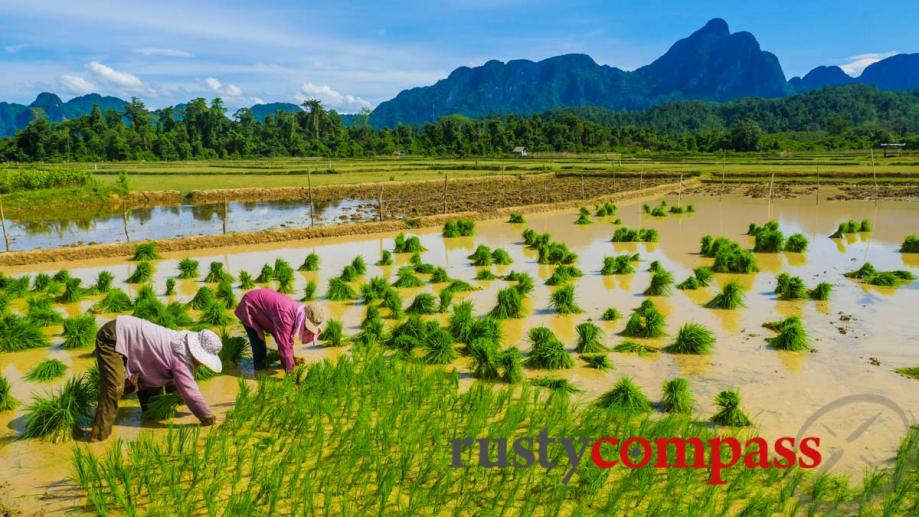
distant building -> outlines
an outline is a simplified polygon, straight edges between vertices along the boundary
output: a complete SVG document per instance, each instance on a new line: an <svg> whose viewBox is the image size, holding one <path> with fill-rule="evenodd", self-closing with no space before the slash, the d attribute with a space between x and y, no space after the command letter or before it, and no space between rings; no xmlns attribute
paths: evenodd
<svg viewBox="0 0 919 517"><path fill-rule="evenodd" d="M527 148L524 146L516 146L515 148L514 146L512 153L519 157L526 157L528 153Z"/></svg>
<svg viewBox="0 0 919 517"><path fill-rule="evenodd" d="M396 157L400 157L406 154L404 150L397 150L392 153L392 156Z"/></svg>
<svg viewBox="0 0 919 517"><path fill-rule="evenodd" d="M906 147L906 143L881 143L880 145L884 151L884 157L888 157L889 154L895 156L900 156L902 151Z"/></svg>

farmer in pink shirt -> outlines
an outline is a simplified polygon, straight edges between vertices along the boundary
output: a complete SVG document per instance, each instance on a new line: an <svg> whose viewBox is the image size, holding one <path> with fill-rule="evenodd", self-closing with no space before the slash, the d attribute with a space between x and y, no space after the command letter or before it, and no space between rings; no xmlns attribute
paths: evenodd
<svg viewBox="0 0 919 517"><path fill-rule="evenodd" d="M290 374L296 364L301 364L302 360L294 358L294 342L297 336L302 344L316 343L323 329L326 318L325 309L317 303L313 302L302 305L282 294L269 289L256 289L248 292L243 296L234 313L241 320L251 342L255 369L259 370L267 368L266 359L267 350L265 340L265 332L269 333L275 339L283 368Z"/></svg>

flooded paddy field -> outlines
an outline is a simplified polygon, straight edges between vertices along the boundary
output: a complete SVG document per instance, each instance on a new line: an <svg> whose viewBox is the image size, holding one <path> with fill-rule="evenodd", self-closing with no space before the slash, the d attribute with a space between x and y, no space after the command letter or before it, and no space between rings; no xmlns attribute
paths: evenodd
<svg viewBox="0 0 919 517"><path fill-rule="evenodd" d="M681 204L694 204L695 213L652 218L638 205L620 205L616 216L590 217L592 224L575 225L576 211L527 215L525 225L490 220L477 223L475 236L444 239L439 228L413 231L425 248L423 262L445 268L450 278L467 281L478 290L457 294L453 301L471 300L476 316L494 308L497 291L511 284L503 280L475 281L478 271L467 257L481 244L506 250L514 263L490 268L498 276L519 270L532 276L536 286L524 303L526 317L502 321L502 345L517 347L525 355L529 352L528 329L548 326L565 345L576 367L551 371L525 369L527 377L563 377L579 389L573 399L588 404L628 375L651 400L661 400L661 383L678 375L689 380L696 401L694 415L703 422L716 412L714 396L722 390L739 389L744 409L760 435L770 440L807 433L821 437L824 458L833 458L832 471L858 479L868 467L889 465L919 406L919 381L896 374L894 368L919 366L919 324L915 316L919 300L919 282L894 287L869 286L842 276L869 261L879 270L906 270L919 274L919 255L898 253L900 242L919 228L919 204L907 201L814 202L809 197L776 200L724 197L682 196ZM61 350L58 327L48 327L54 346L0 355L0 372L12 385L12 395L22 403L15 411L0 412L0 471L12 473L2 479L13 503L62 510L82 504L80 490L71 483L71 445L16 439L24 431L24 409L35 395L62 385L64 379L39 385L24 378L41 359L58 358L76 375L92 365L91 348ZM331 239L187 253L201 263L202 278L212 260L237 277L242 270L256 276L263 265L282 257L296 268L311 251L320 256L320 271L296 273L293 296L299 298L308 281L317 282L319 299L344 326L346 335L356 335L367 308L360 301L332 302L324 299L327 283L359 254L369 263L367 273L353 285L378 275L393 281L398 267L409 263L409 254L398 254L394 266L374 266L384 250L392 250L395 233L347 239ZM759 273L716 274L711 286L693 290L675 290L668 296L643 296L651 278L649 265L655 260L679 282L712 260L698 254L703 235L724 236L752 249L753 238L745 234L749 223L761 224L775 219L786 236L800 231L811 242L806 253L755 253ZM629 339L657 348L669 344L683 323L702 323L715 333L714 351L706 355L607 353L613 368L603 371L590 368L574 354L578 325L591 319L604 330L603 342L610 347ZM538 264L536 251L523 245L521 235L525 228L547 233L579 255L577 265L585 274L571 282L581 314L559 314L549 305L553 287L544 285L556 266ZM765 339L774 335L762 324L799 315L812 340L812 352L788 352L772 349ZM631 311L650 298L666 317L667 336L653 339L624 338L620 335ZM249 360L238 369L200 384L205 397L219 415L231 409L237 393L237 377L254 378ZM780 271L801 277L808 287L826 281L834 287L828 301L779 300L773 291ZM70 273L89 286L102 269L114 273L117 285L133 296L137 286L122 283L137 268L134 262L101 260L67 264ZM167 279L175 277L181 254L156 260L152 286L165 301L188 302L203 283L199 280L178 280L175 295L163 296ZM125 400L115 425L114 437L132 440L145 431L164 435L167 424L142 421L136 399ZM703 307L731 279L743 286L745 307L728 310ZM658 243L610 243L617 217L625 227L657 229ZM633 274L601 276L603 258L627 252L640 255ZM349 353L350 347L297 346L296 353L311 363ZM873 231L829 239L839 223L849 219L870 219ZM101 297L95 296L74 304L56 306L63 316L83 315ZM459 370L461 391L473 385L469 357L461 357L448 366ZM406 304L422 292L437 294L443 285L425 283L424 287L399 289ZM613 307L624 316L615 322L600 321L604 310ZM175 425L194 425L195 419L181 407ZM37 267L5 268L6 275L36 274ZM78 444L101 453L108 444ZM12 302L11 312L24 311L23 299ZM424 316L446 324L448 314ZM235 320L229 332L244 335ZM98 315L99 324L114 316Z"/></svg>

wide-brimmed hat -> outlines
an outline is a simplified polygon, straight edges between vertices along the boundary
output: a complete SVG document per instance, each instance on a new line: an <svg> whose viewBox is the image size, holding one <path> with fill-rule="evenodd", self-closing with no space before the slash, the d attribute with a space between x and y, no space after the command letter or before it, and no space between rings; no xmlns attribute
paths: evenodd
<svg viewBox="0 0 919 517"><path fill-rule="evenodd" d="M218 335L212 331L208 330L203 330L199 332L188 332L186 335L186 341L188 349L194 359L216 373L222 372L222 362L219 356L222 346L222 342Z"/></svg>
<svg viewBox="0 0 919 517"><path fill-rule="evenodd" d="M304 323L305 328L310 332L314 334L319 334L320 327L327 319L327 314L325 308L317 302L311 302L304 305L305 318Z"/></svg>

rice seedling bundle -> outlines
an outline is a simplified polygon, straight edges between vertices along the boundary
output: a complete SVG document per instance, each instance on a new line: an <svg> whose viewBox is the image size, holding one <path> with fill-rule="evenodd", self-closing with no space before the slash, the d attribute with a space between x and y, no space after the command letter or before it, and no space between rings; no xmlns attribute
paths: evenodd
<svg viewBox="0 0 919 517"><path fill-rule="evenodd" d="M454 291L448 287L441 290L438 294L438 313L446 313L453 301Z"/></svg>
<svg viewBox="0 0 919 517"><path fill-rule="evenodd" d="M698 280L695 276L689 276L687 279L676 285L677 289L684 290L693 290L697 289L701 287Z"/></svg>
<svg viewBox="0 0 919 517"><path fill-rule="evenodd" d="M575 224L580 225L587 225L592 223L590 217L586 214L581 213L577 219L576 218Z"/></svg>
<svg viewBox="0 0 919 517"><path fill-rule="evenodd" d="M33 297L27 300L27 305L26 318L33 324L40 327L45 327L59 324L64 318L54 308L51 299L46 297Z"/></svg>
<svg viewBox="0 0 919 517"><path fill-rule="evenodd" d="M419 293L405 310L409 314L433 314L437 312L438 302L434 295L427 293Z"/></svg>
<svg viewBox="0 0 919 517"><path fill-rule="evenodd" d="M512 271L503 277L507 281L517 283L513 287L520 292L521 296L527 296L534 288L534 282L531 276L524 272Z"/></svg>
<svg viewBox="0 0 919 517"><path fill-rule="evenodd" d="M65 269L61 269L54 274L52 278L56 282L62 283L71 277L69 270Z"/></svg>
<svg viewBox="0 0 919 517"><path fill-rule="evenodd" d="M646 296L669 296L672 291L673 279L672 274L662 269L660 269L653 274L648 288L642 293Z"/></svg>
<svg viewBox="0 0 919 517"><path fill-rule="evenodd" d="M562 378L555 378L545 377L530 380L532 385L548 389L551 393L550 397L554 398L557 397L566 398L570 395L582 391L567 380Z"/></svg>
<svg viewBox="0 0 919 517"><path fill-rule="evenodd" d="M808 291L808 296L813 300L823 301L828 300L832 290L832 285L826 282L820 282L812 289Z"/></svg>
<svg viewBox="0 0 919 517"><path fill-rule="evenodd" d="M340 278L336 277L329 280L326 296L330 301L336 301L353 300L357 298L357 294L353 288L346 282Z"/></svg>
<svg viewBox="0 0 919 517"><path fill-rule="evenodd" d="M514 263L507 251L501 248L497 248L492 251L491 259L492 257L492 263L496 265L508 265Z"/></svg>
<svg viewBox="0 0 919 517"><path fill-rule="evenodd" d="M431 264L419 263L414 266L414 272L421 274L433 274L437 271L438 267Z"/></svg>
<svg viewBox="0 0 919 517"><path fill-rule="evenodd" d="M25 275L16 277L11 277L0 273L0 291L11 297L17 298L25 295L29 290L30 280L29 276ZM49 283L49 289L55 283L63 282L66 279L59 281L54 281Z"/></svg>
<svg viewBox="0 0 919 517"><path fill-rule="evenodd" d="M443 227L443 237L447 238L466 237L474 235L475 223L471 220L448 220Z"/></svg>
<svg viewBox="0 0 919 517"><path fill-rule="evenodd" d="M309 253L305 258L303 263L299 266L298 270L301 271L313 272L319 270L320 263L320 259L318 255L314 253Z"/></svg>
<svg viewBox="0 0 919 517"><path fill-rule="evenodd" d="M178 278L181 279L196 279L199 275L199 262L189 257L185 257L179 261L178 266L179 273Z"/></svg>
<svg viewBox="0 0 919 517"><path fill-rule="evenodd" d="M389 266L393 265L394 261L393 257L391 252L387 250L384 250L381 255L381 259L377 261L376 265L381 266Z"/></svg>
<svg viewBox="0 0 919 517"><path fill-rule="evenodd" d="M616 211L616 207L613 203L606 202L606 203L595 205L595 216L601 217L604 216L610 216L615 215Z"/></svg>
<svg viewBox="0 0 919 517"><path fill-rule="evenodd" d="M872 226L869 220L862 220L859 226L859 232L871 232L872 230Z"/></svg>
<svg viewBox="0 0 919 517"><path fill-rule="evenodd" d="M653 273L664 270L663 267L658 260L653 260L649 265L648 271L652 273Z"/></svg>
<svg viewBox="0 0 919 517"><path fill-rule="evenodd" d="M508 222L511 223L516 224L520 224L525 223L525 219L523 215L518 213L511 213Z"/></svg>
<svg viewBox="0 0 919 517"><path fill-rule="evenodd" d="M569 250L566 244L551 242L547 244L542 244L537 248L539 264L549 264L553 265L566 264L572 264L576 262L578 257L577 254Z"/></svg>
<svg viewBox="0 0 919 517"><path fill-rule="evenodd" d="M361 295L365 304L369 304L382 299L387 291L391 290L385 278L378 276L372 278L366 283L361 286Z"/></svg>
<svg viewBox="0 0 919 517"><path fill-rule="evenodd" d="M611 240L613 242L656 242L658 239L657 231L653 229L631 229L623 226L616 229Z"/></svg>
<svg viewBox="0 0 919 517"><path fill-rule="evenodd" d="M420 287L424 285L424 281L419 278L414 274L412 269L408 267L402 267L397 272L397 278L395 282L393 282L392 286L398 288L409 288Z"/></svg>
<svg viewBox="0 0 919 517"><path fill-rule="evenodd" d="M809 244L807 238L801 233L792 234L786 241L784 248L786 252L803 253L807 250Z"/></svg>
<svg viewBox="0 0 919 517"><path fill-rule="evenodd" d="M474 280L485 281L492 281L498 279L499 277L489 269L480 269L477 273Z"/></svg>
<svg viewBox="0 0 919 517"><path fill-rule="evenodd" d="M661 206L657 206L650 210L650 215L656 217L662 217L666 216L667 212L665 207Z"/></svg>
<svg viewBox="0 0 919 517"><path fill-rule="evenodd" d="M750 273L758 271L754 254L742 248L736 242L724 240L720 243L721 237L712 244L714 260L712 267L712 271L722 273Z"/></svg>
<svg viewBox="0 0 919 517"><path fill-rule="evenodd" d="M585 362L588 367L600 370L607 370L612 368L612 364L608 357L605 353L595 353L593 354L581 354L580 357Z"/></svg>
<svg viewBox="0 0 919 517"><path fill-rule="evenodd" d="M739 283L735 281L730 281L723 286L722 291L706 303L705 307L713 309L726 309L731 310L745 306L743 291Z"/></svg>
<svg viewBox="0 0 919 517"><path fill-rule="evenodd" d="M693 269L693 273L698 282L700 286L708 286L713 278L713 274L712 270L708 267L702 266Z"/></svg>
<svg viewBox="0 0 919 517"><path fill-rule="evenodd" d="M275 276L273 268L268 264L264 264L261 269L260 274L256 277L255 282L259 284L269 283L273 280Z"/></svg>
<svg viewBox="0 0 919 517"><path fill-rule="evenodd" d="M411 236L407 237L402 232L394 238L394 253L421 253L427 250L421 245L420 240L417 236Z"/></svg>
<svg viewBox="0 0 919 517"><path fill-rule="evenodd" d="M678 332L674 342L665 348L666 351L677 354L705 354L710 353L714 346L715 338L711 330L701 324L695 323L687 323L682 325Z"/></svg>
<svg viewBox="0 0 919 517"><path fill-rule="evenodd" d="M224 264L220 262L212 261L209 266L209 272L204 281L206 283L218 283L225 280L231 282L235 281L234 280L233 276L224 271Z"/></svg>
<svg viewBox="0 0 919 517"><path fill-rule="evenodd" d="M754 252L767 253L777 253L784 250L785 239L783 233L777 229L773 230L764 228L759 230L755 235L754 244Z"/></svg>
<svg viewBox="0 0 919 517"><path fill-rule="evenodd" d="M444 268L440 267L435 267L431 274L429 281L433 284L447 282L450 280L448 276L447 272Z"/></svg>
<svg viewBox="0 0 919 517"><path fill-rule="evenodd" d="M633 381L628 377L622 377L612 389L600 396L596 403L600 407L610 409L628 415L634 415L651 412L652 408L650 401L647 397Z"/></svg>
<svg viewBox="0 0 919 517"><path fill-rule="evenodd" d="M97 330L98 330L95 317L90 313L85 315L65 319L62 324L63 328L62 334L63 340L61 347L64 349L74 349L89 346L94 343Z"/></svg>
<svg viewBox="0 0 919 517"><path fill-rule="evenodd" d="M603 275L630 274L635 272L630 255L627 253L612 257L604 257L601 273Z"/></svg>
<svg viewBox="0 0 919 517"><path fill-rule="evenodd" d="M32 283L32 292L39 292L47 290L49 286L52 282L52 276L45 273L39 273L34 276ZM5 290L5 287L2 288Z"/></svg>
<svg viewBox="0 0 919 517"><path fill-rule="evenodd" d="M527 367L537 369L558 369L571 368L575 365L572 357L568 354L563 344L548 327L535 327L529 331L528 335L531 345L531 350L524 363Z"/></svg>
<svg viewBox="0 0 919 517"><path fill-rule="evenodd" d="M111 288L115 276L110 271L103 270L97 274L93 287L91 288L93 293L98 294L107 293Z"/></svg>
<svg viewBox="0 0 919 517"><path fill-rule="evenodd" d="M915 280L915 276L911 272L904 270L898 270L882 272L877 271L870 262L867 262L857 270L843 274L844 276L857 279L872 285L895 287L908 282Z"/></svg>
<svg viewBox="0 0 919 517"><path fill-rule="evenodd" d="M275 269L275 273L278 281L278 292L286 294L290 294L294 292L294 271L291 269Z"/></svg>
<svg viewBox="0 0 919 517"><path fill-rule="evenodd" d="M522 382L525 377L523 370L523 357L520 351L514 347L509 347L498 354L498 362L502 371L501 376L501 381L512 384Z"/></svg>
<svg viewBox="0 0 919 517"><path fill-rule="evenodd" d="M134 301L136 305L139 302L144 301L159 302L159 300L154 289L152 285L148 284L144 284L138 288L136 297Z"/></svg>
<svg viewBox="0 0 919 517"><path fill-rule="evenodd" d="M860 223L851 219L839 224L836 232L829 237L832 238L840 238L846 234L862 232L870 232L872 229L870 221L866 220L862 220Z"/></svg>
<svg viewBox="0 0 919 517"><path fill-rule="evenodd" d="M483 245L479 245L473 253L466 258L471 260L473 266L487 266L491 264L491 249L487 246Z"/></svg>
<svg viewBox="0 0 919 517"><path fill-rule="evenodd" d="M580 206L578 211L579 215L589 216L590 212L588 208L584 206Z"/></svg>
<svg viewBox="0 0 919 517"><path fill-rule="evenodd" d="M40 438L55 442L59 442L70 439L81 426L88 424L93 414L95 402L93 395L94 388L90 387L85 377L71 377L64 385L54 392L35 397L25 410L25 428L21 438Z"/></svg>
<svg viewBox="0 0 919 517"><path fill-rule="evenodd" d="M343 343L343 325L339 320L333 319L329 319L319 338L326 346L341 346Z"/></svg>
<svg viewBox="0 0 919 517"><path fill-rule="evenodd" d="M631 337L650 338L663 336L665 333L665 319L663 315L650 300L645 300L640 306L633 311L622 333L624 336Z"/></svg>
<svg viewBox="0 0 919 517"><path fill-rule="evenodd" d="M246 271L239 271L239 288L245 290L256 288L256 284L250 273Z"/></svg>
<svg viewBox="0 0 919 517"><path fill-rule="evenodd" d="M156 243L151 241L136 244L132 260L135 261L141 261L156 260L162 258L158 253Z"/></svg>
<svg viewBox="0 0 919 517"><path fill-rule="evenodd" d="M450 283L447 288L452 290L456 292L467 292L476 290L476 288L466 282L462 280L456 279L452 279Z"/></svg>
<svg viewBox="0 0 919 517"><path fill-rule="evenodd" d="M153 275L154 269L151 263L146 261L137 262L134 272L127 278L126 282L130 284L139 284L149 282Z"/></svg>
<svg viewBox="0 0 919 517"><path fill-rule="evenodd" d="M904 240L899 250L902 253L919 253L919 235L908 235Z"/></svg>
<svg viewBox="0 0 919 517"><path fill-rule="evenodd" d="M497 347L494 341L484 338L477 338L467 345L467 351L471 359L471 373L474 378L485 380L498 380L500 377L500 366Z"/></svg>
<svg viewBox="0 0 919 517"><path fill-rule="evenodd" d="M81 300L85 294L85 290L81 286L81 279L73 277L75 278L70 278L65 281L63 293L55 299L56 302L64 304L75 303Z"/></svg>
<svg viewBox="0 0 919 517"><path fill-rule="evenodd" d="M915 379L919 379L919 367L908 367L906 368L898 368L894 370L894 372L904 376L909 377ZM4 410L3 409L3 394L2 383L3 379L0 376L0 411Z"/></svg>
<svg viewBox="0 0 919 517"><path fill-rule="evenodd" d="M616 309L611 307L606 309L600 318L604 321L615 321L621 318L621 313Z"/></svg>
<svg viewBox="0 0 919 517"><path fill-rule="evenodd" d="M308 281L304 288L304 294L300 301L311 301L315 299L315 294L317 290L318 286L315 281Z"/></svg>
<svg viewBox="0 0 919 517"><path fill-rule="evenodd" d="M144 301L135 303L133 315L150 321L159 325L174 329L191 326L194 323L187 311L186 306L178 302L173 302L165 305L157 300ZM211 305L211 308L219 305Z"/></svg>
<svg viewBox="0 0 919 517"><path fill-rule="evenodd" d="M220 336L223 346L218 354L225 369L239 367L242 360L249 356L250 347L247 338L240 336L231 336L224 331Z"/></svg>
<svg viewBox="0 0 919 517"><path fill-rule="evenodd" d="M223 305L216 302L202 309L198 322L202 324L218 327L226 327L232 322L232 318L226 313Z"/></svg>
<svg viewBox="0 0 919 517"><path fill-rule="evenodd" d="M571 314L583 312L581 308L576 304L574 293L574 286L569 284L555 289L552 293L550 301L551 307L561 314Z"/></svg>
<svg viewBox="0 0 919 517"><path fill-rule="evenodd" d="M808 297L808 292L801 277L793 276L784 272L777 275L777 284L774 291L779 298L788 300L793 299L802 299Z"/></svg>
<svg viewBox="0 0 919 517"><path fill-rule="evenodd" d="M474 320L473 311L473 304L469 301L465 301L453 305L453 310L448 322L448 330L456 341L467 344L471 342L472 329Z"/></svg>
<svg viewBox="0 0 919 517"><path fill-rule="evenodd" d="M358 255L353 260L351 264L355 271L359 275L363 275L366 273L367 267L365 260L362 256Z"/></svg>
<svg viewBox="0 0 919 517"><path fill-rule="evenodd" d="M31 370L26 374L25 378L32 382L44 383L49 382L64 375L68 368L66 364L57 359L52 358L40 362Z"/></svg>
<svg viewBox="0 0 919 517"><path fill-rule="evenodd" d="M778 332L778 335L767 340L775 349L790 351L805 351L810 350L810 342L806 331L800 318L796 316L792 316L780 322L771 325L772 329Z"/></svg>
<svg viewBox="0 0 919 517"><path fill-rule="evenodd" d="M170 278L166 280L166 285L165 296L171 296L175 294L176 281L172 278Z"/></svg>
<svg viewBox="0 0 919 517"><path fill-rule="evenodd" d="M357 272L352 265L349 264L345 266L339 276L343 281L347 282L351 282L355 280L359 276Z"/></svg>
<svg viewBox="0 0 919 517"><path fill-rule="evenodd" d="M470 335L471 339L484 338L488 339L496 343L500 343L502 335L500 321L489 316L486 316L474 319L471 324Z"/></svg>
<svg viewBox="0 0 919 517"><path fill-rule="evenodd" d="M396 319L401 318L403 314L403 310L402 306L403 302L401 297L395 289L389 289L385 290L381 303L381 307L388 309L390 312L389 318Z"/></svg>
<svg viewBox="0 0 919 517"><path fill-rule="evenodd" d="M150 398L147 404L147 408L142 417L151 421L161 421L170 419L174 416L178 406L183 404L184 402L178 394L172 393L161 393Z"/></svg>
<svg viewBox="0 0 919 517"><path fill-rule="evenodd" d="M224 308L229 309L235 308L238 302L231 283L227 281L221 281L217 287L215 295L216 298Z"/></svg>
<svg viewBox="0 0 919 517"><path fill-rule="evenodd" d="M278 259L277 257L273 266L274 278L276 280L280 280L282 276L288 274L292 275L294 271L293 267L285 260L279 257Z"/></svg>
<svg viewBox="0 0 919 517"><path fill-rule="evenodd" d="M385 328L384 322L377 317L372 319L365 319L361 326L361 331L354 337L353 341L356 346L369 347L374 346L384 340Z"/></svg>
<svg viewBox="0 0 919 517"><path fill-rule="evenodd" d="M516 288L510 287L499 291L497 295L497 302L495 306L489 313L490 316L498 320L522 318L524 315L523 298L520 292Z"/></svg>
<svg viewBox="0 0 919 517"><path fill-rule="evenodd" d="M749 419L740 408L741 399L738 390L723 390L715 397L715 403L720 409L716 414L711 417L711 421L718 425L732 427L745 427L752 424Z"/></svg>
<svg viewBox="0 0 919 517"><path fill-rule="evenodd" d="M677 377L666 381L663 385L663 395L661 403L661 408L663 412L674 414L685 414L687 415L692 413L693 399L690 389L689 382L683 378Z"/></svg>
<svg viewBox="0 0 919 517"><path fill-rule="evenodd" d="M0 412L7 411L14 409L18 406L18 401L11 395L11 386L7 379L4 376L0 375Z"/></svg>
<svg viewBox="0 0 919 517"><path fill-rule="evenodd" d="M448 364L457 358L458 354L453 345L453 339L451 334L439 327L427 333L423 341L423 345L425 352L423 359L426 364Z"/></svg>
<svg viewBox="0 0 919 517"><path fill-rule="evenodd" d="M604 352L609 350L603 342L603 332L598 326L590 322L585 322L578 325L576 328L578 339L575 351L580 354L589 353Z"/></svg>
<svg viewBox="0 0 919 517"><path fill-rule="evenodd" d="M613 351L620 353L635 353L642 357L650 353L657 353L659 350L653 347L632 341L624 341L613 347Z"/></svg>
<svg viewBox="0 0 919 517"><path fill-rule="evenodd" d="M216 297L214 291L207 286L201 286L188 304L189 307L196 310L202 310L207 307L216 303Z"/></svg>
<svg viewBox="0 0 919 517"><path fill-rule="evenodd" d="M127 293L118 288L114 288L107 292L104 298L92 306L90 310L94 313L112 313L127 312L133 308L133 302Z"/></svg>
<svg viewBox="0 0 919 517"><path fill-rule="evenodd" d="M682 214L683 212L687 210L683 207L676 205L674 205L670 207L669 212L672 214Z"/></svg>
<svg viewBox="0 0 919 517"><path fill-rule="evenodd" d="M409 355L414 349L422 346L425 338L430 330L437 327L437 322L426 322L418 315L410 315L406 320L393 328L386 345L390 348L394 349L405 355ZM427 326L431 323L431 327Z"/></svg>

